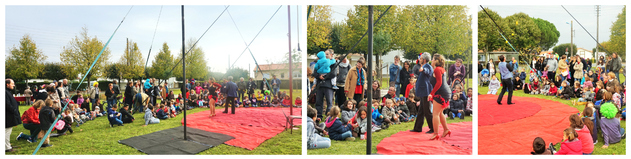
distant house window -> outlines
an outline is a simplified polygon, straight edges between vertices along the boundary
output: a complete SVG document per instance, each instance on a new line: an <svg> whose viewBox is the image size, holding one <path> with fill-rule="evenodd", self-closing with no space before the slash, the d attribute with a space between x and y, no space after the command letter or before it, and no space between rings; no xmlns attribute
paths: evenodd
<svg viewBox="0 0 631 159"><path fill-rule="evenodd" d="M295 71L292 73L293 77L300 78L302 74L300 73L302 72L296 71Z"/></svg>
<svg viewBox="0 0 631 159"><path fill-rule="evenodd" d="M285 78L285 74L283 73L281 73L281 78Z"/></svg>

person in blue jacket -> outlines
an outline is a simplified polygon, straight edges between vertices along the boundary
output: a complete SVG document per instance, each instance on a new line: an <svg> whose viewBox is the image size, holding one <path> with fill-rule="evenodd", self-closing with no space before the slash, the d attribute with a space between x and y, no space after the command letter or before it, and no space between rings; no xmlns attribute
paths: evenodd
<svg viewBox="0 0 631 159"><path fill-rule="evenodd" d="M110 125L110 127L114 127L112 126L115 125L123 126L123 123L121 119L122 118L122 114L114 110L118 109L118 106L116 105L112 105L112 107L108 108L107 107L108 118Z"/></svg>
<svg viewBox="0 0 631 159"><path fill-rule="evenodd" d="M330 139L337 140L341 140L352 141L356 139L352 136L352 131L354 127L350 124L346 123L345 124L341 122L341 121L338 117L340 113L340 108L336 106L335 106L333 107L332 107L325 122L326 126L328 129Z"/></svg>

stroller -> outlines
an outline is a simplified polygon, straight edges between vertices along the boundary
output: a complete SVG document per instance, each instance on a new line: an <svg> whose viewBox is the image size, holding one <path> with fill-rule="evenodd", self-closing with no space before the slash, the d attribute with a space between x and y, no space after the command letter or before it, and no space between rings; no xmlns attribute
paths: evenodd
<svg viewBox="0 0 631 159"><path fill-rule="evenodd" d="M482 86L488 86L490 82L490 73L488 69L483 69L480 74L479 80L479 84Z"/></svg>

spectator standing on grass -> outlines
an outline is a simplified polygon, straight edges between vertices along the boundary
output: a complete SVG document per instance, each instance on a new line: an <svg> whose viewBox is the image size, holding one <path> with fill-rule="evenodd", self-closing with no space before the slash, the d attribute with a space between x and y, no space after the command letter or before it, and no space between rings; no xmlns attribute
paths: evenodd
<svg viewBox="0 0 631 159"><path fill-rule="evenodd" d="M348 75L352 66L350 66L348 58L340 59L344 57L339 55L338 60L340 60L339 64L336 70L337 74L336 84L338 88L335 93L336 104L339 105L343 105L341 104L346 103L346 96L345 92L346 82L346 78Z"/></svg>
<svg viewBox="0 0 631 159"><path fill-rule="evenodd" d="M10 140L13 127L18 126L16 125L22 124L22 120L20 116L19 106L17 101L14 97L12 92L15 88L15 84L13 80L11 79L6 79L5 82L5 137L5 152L13 152L15 151L11 145Z"/></svg>
<svg viewBox="0 0 631 159"><path fill-rule="evenodd" d="M404 96L407 94L407 87L410 82L411 66L409 61L407 61L403 63L403 68L400 70L398 78L400 82L398 83L401 85L398 85L399 89L398 93Z"/></svg>
<svg viewBox="0 0 631 159"><path fill-rule="evenodd" d="M458 58L455 63L456 64L451 65L451 66L449 69L449 77L448 84L454 84L451 82L453 82L458 79L463 80L466 74L466 69L464 65L462 63L462 59ZM462 80L461 82L463 82Z"/></svg>
<svg viewBox="0 0 631 159"><path fill-rule="evenodd" d="M233 107L231 108L232 114L235 114L236 100L237 96L238 98L237 91L237 86L233 81L232 83L233 77L231 76L228 77L228 82L226 82L226 90L227 98L224 112L222 113L228 113L228 108L229 106Z"/></svg>
<svg viewBox="0 0 631 159"><path fill-rule="evenodd" d="M276 75L273 75L272 84L272 89L273 93L272 91L273 94L277 94L279 91L281 83L281 80L276 77Z"/></svg>
<svg viewBox="0 0 631 159"><path fill-rule="evenodd" d="M361 101L364 97L365 91L366 93L367 87L366 70L363 68L365 61L361 59L359 60L358 60L355 67L350 68L347 75L346 74L345 81L346 87L344 87L344 92L346 92L346 96L341 98L346 98L355 100L356 101ZM326 112L327 112L331 109L329 108L328 107Z"/></svg>
<svg viewBox="0 0 631 159"><path fill-rule="evenodd" d="M394 58L394 63L389 66L389 87L395 87L395 90L396 94L399 94L400 90L400 86L399 74L401 69L400 62L400 58L397 54Z"/></svg>
<svg viewBox="0 0 631 159"><path fill-rule="evenodd" d="M27 84L26 90L25 88L24 94L26 102L27 105L31 105L31 96L33 95L32 91L31 91L29 86Z"/></svg>

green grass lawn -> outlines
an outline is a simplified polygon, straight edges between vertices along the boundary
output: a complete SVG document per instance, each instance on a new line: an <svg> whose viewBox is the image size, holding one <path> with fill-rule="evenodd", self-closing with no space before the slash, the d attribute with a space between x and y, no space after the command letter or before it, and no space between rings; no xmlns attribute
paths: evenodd
<svg viewBox="0 0 631 159"><path fill-rule="evenodd" d="M322 149L309 149L307 152L308 155L362 155L366 154L366 146L367 140L360 140L358 139L354 141L339 141L331 140L331 147ZM411 130L414 126L414 122L406 122L404 123L390 126L388 129L377 132L372 133L372 148L371 152L378 153L376 147L383 139L401 131L406 131ZM456 118L457 119L447 119L447 122L450 123L472 121L472 119L470 116L466 116L464 120ZM426 122L423 126L427 126ZM424 131L428 131L425 128Z"/></svg>
<svg viewBox="0 0 631 159"><path fill-rule="evenodd" d="M607 155L614 154L618 155L621 154L623 155L626 154L626 138L622 139L620 143L612 144L606 149L602 148L604 140L601 134L598 138L598 143L594 146L594 150L593 154ZM577 106L572 105L572 100L566 100L557 98L553 98L553 96L534 95L526 94L522 91L514 91L513 94L515 96L528 97L532 97L560 102L577 109L582 112L585 106L583 105L575 105ZM483 94L487 94L488 90L488 87L478 87L478 93ZM626 129L626 121L621 120L621 126ZM556 144L555 146L558 150L561 144ZM622 74L619 78L623 78ZM559 132L560 135L563 132ZM568 116L571 114L567 114Z"/></svg>
<svg viewBox="0 0 631 159"><path fill-rule="evenodd" d="M181 121L184 115L178 115L177 117L165 120L161 120L159 124L152 124L142 128L144 124L143 113L137 113L133 115L136 119L133 123L122 126L117 126L110 128L106 117L99 117L95 120L87 122L80 127L76 127L76 122L72 127L74 132L60 137L50 138L50 143L55 146L40 149L37 154L41 154L50 155L54 154L77 155L111 155L115 154L134 155L140 155L145 154L133 148L123 144L119 144L117 140L123 140L128 138L152 133L158 131L182 126ZM198 154L221 154L225 155L232 154L241 154L239 155L254 154L266 155L273 154L279 155L283 154L300 155L302 151L301 127L292 134L287 130L264 142L258 147L252 151L241 148L223 144L204 151ZM14 140L21 131L28 135L30 131L25 129L20 125L13 129L11 136L11 144L19 147L16 152L6 154L32 154L38 143L29 143L24 140ZM208 108L196 108L186 112L190 114L208 110ZM20 113L26 111L30 106L20 106ZM223 107L216 107L219 113Z"/></svg>

